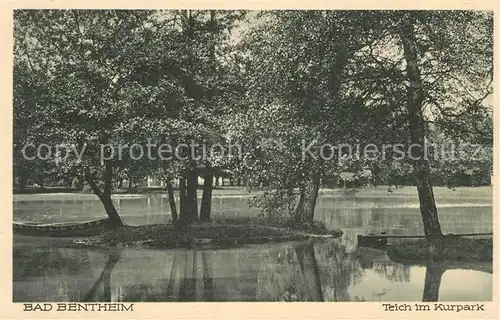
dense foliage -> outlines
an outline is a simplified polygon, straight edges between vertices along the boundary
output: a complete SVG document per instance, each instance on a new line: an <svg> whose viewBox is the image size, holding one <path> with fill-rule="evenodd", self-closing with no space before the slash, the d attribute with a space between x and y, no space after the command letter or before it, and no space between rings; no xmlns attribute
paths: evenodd
<svg viewBox="0 0 500 320"><path fill-rule="evenodd" d="M66 186L88 184L103 202L106 212L120 224L119 215L111 202L111 193L127 179L131 187L151 174L160 177L168 190L173 219L187 222L210 219L211 193L214 176L228 175L249 188L265 189L265 193L252 201L270 215L289 213L298 221L312 221L319 188L335 186L392 185L413 184L415 175L424 179L423 189L432 199L432 183L452 186L488 184L492 167L492 120L490 103L492 92L492 14L483 12L447 11L277 11L255 12L212 10L205 11L185 10L18 10L15 14L14 37L14 173L17 187L24 190L29 178L42 185L47 181ZM438 144L473 144L481 147L481 158L474 158L478 146L466 146L463 158L432 157L427 163L398 158L395 150L373 152L371 157L355 157L348 149L332 148L341 145L360 146L390 144L408 144L423 140ZM111 147L136 144L145 145L150 141L154 144L204 143L208 148L217 144L236 144L240 147L229 156L222 148L207 158L200 158L201 148L181 159L139 158L127 148L120 158L112 157ZM56 153L46 159L26 160L21 151L28 143L33 153L42 142L51 146L67 144L79 151L86 150L81 159L74 152ZM201 208L198 213L197 186L199 176L205 179ZM173 182L178 184L180 195L179 217L172 190ZM303 148L310 145L313 156L304 156ZM153 146L153 156L160 150Z"/></svg>

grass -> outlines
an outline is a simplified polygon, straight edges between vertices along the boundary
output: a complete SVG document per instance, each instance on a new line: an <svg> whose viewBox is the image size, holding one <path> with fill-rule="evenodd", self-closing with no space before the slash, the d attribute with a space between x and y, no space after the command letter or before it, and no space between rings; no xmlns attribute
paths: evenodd
<svg viewBox="0 0 500 320"><path fill-rule="evenodd" d="M176 227L171 224L162 224L139 226L125 226L111 230L96 236L76 239L75 243L88 246L112 246L156 248L161 249L203 247L233 247L238 245L286 241L303 240L315 236L325 236L338 237L343 233L339 230L329 230L320 224L315 223L308 226L293 227L289 222L268 221L263 219L240 219L235 221L221 220L203 223L197 223Z"/></svg>
<svg viewBox="0 0 500 320"><path fill-rule="evenodd" d="M439 254L432 259L437 260L442 260L465 261L469 262L476 261L483 261L491 262L493 258L493 240L490 238L477 239L465 238L457 236L445 236L438 249ZM414 262L418 263L427 261L431 258L428 252L426 240L418 240L416 241L407 241L396 244L389 247L387 254L393 260L397 262Z"/></svg>

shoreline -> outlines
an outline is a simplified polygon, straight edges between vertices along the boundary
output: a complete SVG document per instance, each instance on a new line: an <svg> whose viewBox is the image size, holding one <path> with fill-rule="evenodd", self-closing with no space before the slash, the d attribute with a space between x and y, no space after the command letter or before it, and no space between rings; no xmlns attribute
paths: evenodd
<svg viewBox="0 0 500 320"><path fill-rule="evenodd" d="M416 187L412 186L407 186L403 188L393 189L392 193L387 192L389 186L379 186L356 189L355 193L344 193L344 189L340 188L320 188L319 195L347 197L379 197L381 196L389 198L408 197L417 197ZM97 196L91 193L71 192L50 192L42 193L13 193L13 202L22 202L54 200L99 200ZM480 186L476 187L458 187L454 190L444 187L434 187L436 194L442 193L446 197L450 196L459 197L467 194L467 198L472 199L485 199L492 201L492 186ZM222 197L249 198L263 193L263 190L253 190L249 191L243 187L221 187L213 189L213 197L218 198ZM164 190L153 190L149 192L131 193L123 193L119 192L112 195L112 199L135 199L144 198L152 196L159 197L166 197ZM486 190L488 194L475 194L476 191ZM196 194L201 195L203 190L198 190ZM177 189L174 194L178 194ZM346 190L351 192L351 189Z"/></svg>

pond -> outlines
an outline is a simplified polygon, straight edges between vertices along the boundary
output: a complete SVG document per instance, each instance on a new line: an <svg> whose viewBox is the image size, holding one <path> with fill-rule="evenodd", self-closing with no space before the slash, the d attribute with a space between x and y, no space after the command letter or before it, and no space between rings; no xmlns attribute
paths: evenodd
<svg viewBox="0 0 500 320"><path fill-rule="evenodd" d="M14 244L14 279L13 294L15 302L42 301L302 301L416 301L428 300L451 301L490 301L492 297L492 263L441 265L409 265L393 262L380 250L356 247L356 234L385 231L390 234L419 235L423 233L415 188L407 188L388 194L387 189L367 190L351 195L332 193L321 194L315 217L331 227L340 228L345 232L342 238L312 242L280 243L244 246L230 249L210 250L170 250L75 248L56 248L53 243L30 237L16 237ZM492 232L492 188L477 188L452 190L436 188L436 197L443 233L464 233ZM96 200L53 195L44 200L14 199L14 221L82 221L103 217L101 204ZM138 197L120 197L114 200L126 223L134 225L165 222L169 219L167 199L159 195L146 195ZM257 215L259 211L248 207L248 197L221 195L213 198L213 217L240 217Z"/></svg>

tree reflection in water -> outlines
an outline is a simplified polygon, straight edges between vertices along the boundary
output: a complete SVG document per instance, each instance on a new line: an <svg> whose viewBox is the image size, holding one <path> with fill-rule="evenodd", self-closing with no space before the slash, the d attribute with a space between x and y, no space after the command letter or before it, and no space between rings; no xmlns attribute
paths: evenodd
<svg viewBox="0 0 500 320"><path fill-rule="evenodd" d="M215 287L211 265L210 254L204 251L188 250L190 251L176 251L172 252L172 261L169 274L168 279L157 279L154 287L142 284L134 284L125 286L122 291L122 295L118 300L131 302L140 301L161 301L165 302L182 301L212 301L216 298L214 294Z"/></svg>
<svg viewBox="0 0 500 320"><path fill-rule="evenodd" d="M20 281L27 278L44 277L63 275L76 275L80 272L82 267L89 267L88 252L83 250L73 250L68 255L67 250L56 248L45 248L37 250L31 250L13 248L13 261L17 262L13 270L13 277L14 281Z"/></svg>
<svg viewBox="0 0 500 320"><path fill-rule="evenodd" d="M258 283L262 286L260 292L265 294L259 298L262 300L299 301L350 301L348 290L349 286L359 280L362 275L361 264L336 240L319 240L314 242L299 243L278 256L272 270L262 273Z"/></svg>
<svg viewBox="0 0 500 320"><path fill-rule="evenodd" d="M491 262L482 263L480 262L451 262L449 261L445 262L427 261L426 268L425 281L422 301L426 302L433 302L438 301L439 297L439 292L441 284L442 277L444 273L448 270L458 269L467 270L474 270L488 273L493 274L493 267Z"/></svg>
<svg viewBox="0 0 500 320"><path fill-rule="evenodd" d="M363 270L359 262L353 252L348 252L338 239L327 239L329 240L318 241L315 246L317 252L316 256L319 262L321 277L325 294L325 300L330 301L351 301L349 294L349 286L356 284L361 278L363 274Z"/></svg>
<svg viewBox="0 0 500 320"><path fill-rule="evenodd" d="M303 279L307 287L307 293L308 301L324 301L319 271L317 263L314 252L313 243L308 243L306 244L300 244L295 247L295 251Z"/></svg>
<svg viewBox="0 0 500 320"><path fill-rule="evenodd" d="M182 264L184 267L184 276L180 278L179 301L196 301L196 251L183 251L182 254L184 262Z"/></svg>
<svg viewBox="0 0 500 320"><path fill-rule="evenodd" d="M376 273L382 275L387 279L393 282L410 282L410 266L404 264L398 263L391 261L385 260L383 261L375 261L373 268Z"/></svg>
<svg viewBox="0 0 500 320"><path fill-rule="evenodd" d="M439 291L441 283L442 276L446 270L443 266L431 261L426 264L425 281L422 302L433 302L438 301L439 295Z"/></svg>
<svg viewBox="0 0 500 320"><path fill-rule="evenodd" d="M81 290L89 287L93 280L91 267L89 261L89 251L76 249L54 248L31 248L24 247L13 249L13 299L15 302L48 301L79 301L84 294Z"/></svg>
<svg viewBox="0 0 500 320"><path fill-rule="evenodd" d="M93 301L110 302L112 301L111 290L111 274L113 269L116 264L120 259L121 254L121 250L114 248L110 248L108 259L105 265L101 274L93 285L84 297L82 301L88 302ZM100 288L102 284L103 290L102 294L99 294Z"/></svg>
<svg viewBox="0 0 500 320"><path fill-rule="evenodd" d="M15 250L14 255L17 262L14 269L15 301L101 301L105 302L114 301L289 301L363 301L367 299L384 300L385 288L363 288L364 282L357 286L363 277L373 276L373 272L392 282L410 282L410 265L392 262L381 250L361 248L352 251L346 250L339 239L319 239L311 242L287 243L215 251L209 250L174 250L165 252L124 250L111 249L107 254L107 261L101 265L96 273L92 273L89 261L89 251L83 250L52 249L28 254ZM422 301L437 301L442 277L447 269L469 269L492 273L491 264L427 263ZM374 289L382 291L365 298L364 294ZM128 257L146 257L138 263ZM34 285L45 293L32 293ZM150 258L160 264L147 264ZM167 269L162 271L161 260ZM364 274L367 269L373 270L368 274Z"/></svg>
<svg viewBox="0 0 500 320"><path fill-rule="evenodd" d="M202 262L203 275L204 293L204 301L213 301L214 299L214 284L212 272L211 267L208 262L208 256L206 252L202 252L201 254Z"/></svg>

